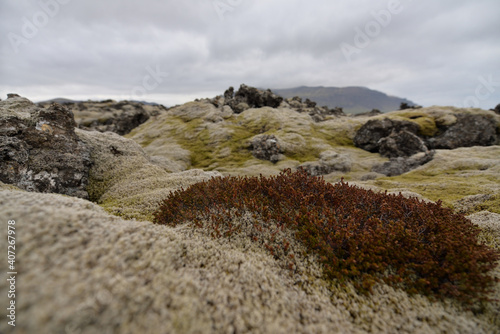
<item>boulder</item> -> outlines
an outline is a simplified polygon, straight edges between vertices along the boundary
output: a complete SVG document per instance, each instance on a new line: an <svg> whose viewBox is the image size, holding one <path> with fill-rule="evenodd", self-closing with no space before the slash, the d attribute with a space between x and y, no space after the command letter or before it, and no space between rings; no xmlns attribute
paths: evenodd
<svg viewBox="0 0 500 334"><path fill-rule="evenodd" d="M383 113L380 110L376 109L372 109L371 111L355 114L352 116L357 117L371 117L380 115Z"/></svg>
<svg viewBox="0 0 500 334"><path fill-rule="evenodd" d="M382 164L373 165L372 172L383 174L387 176L395 176L403 174L424 164L432 160L434 156L434 151L424 153L420 153L407 158L405 157L392 157L389 161Z"/></svg>
<svg viewBox="0 0 500 334"><path fill-rule="evenodd" d="M103 101L68 102L64 102L64 106L71 110L75 116L75 120L79 128L86 130L104 132L108 131L123 135L130 133L133 129L147 121L150 117L155 116L166 110L165 106L131 101L122 101L118 102L111 100ZM49 107L51 102L42 102L37 105L44 107Z"/></svg>
<svg viewBox="0 0 500 334"><path fill-rule="evenodd" d="M419 129L418 125L409 121L394 120L387 118L370 120L361 127L357 132L354 138L354 144L358 147L371 152L379 152L381 144L380 140L387 137L394 133L398 133L404 130L409 133L415 134L416 135Z"/></svg>
<svg viewBox="0 0 500 334"><path fill-rule="evenodd" d="M91 164L89 148L75 134L76 124L72 112L63 106L56 104L51 105L48 109L39 108L30 101L15 94L9 94L8 99L0 102L0 181L29 191L57 193L83 198L88 198L87 188L89 171Z"/></svg>
<svg viewBox="0 0 500 334"><path fill-rule="evenodd" d="M307 99L303 102L301 97L296 96L296 97L286 99L285 102L288 107L298 112L304 113L308 113L315 122L320 122L326 120L326 116L333 116L340 117L345 115L342 108L337 107L331 110L328 106L318 107L316 102Z"/></svg>
<svg viewBox="0 0 500 334"><path fill-rule="evenodd" d="M499 143L499 138L497 132L497 122L491 117L485 115L465 114L455 114L456 121L452 124L438 124L439 131L440 133L436 136L427 139L427 144L430 148L437 149L453 149L461 147L486 146L495 145Z"/></svg>
<svg viewBox="0 0 500 334"><path fill-rule="evenodd" d="M301 164L298 168L304 169L309 175L316 176L329 174L335 172L342 172L346 173L350 171L352 166L352 160L348 155L344 154L340 154L333 151L326 151L321 153L319 161L313 162L308 162Z"/></svg>
<svg viewBox="0 0 500 334"><path fill-rule="evenodd" d="M500 115L500 104L497 104L495 108L493 109L489 109L491 110L495 112L495 113Z"/></svg>
<svg viewBox="0 0 500 334"><path fill-rule="evenodd" d="M234 94L234 88L232 87L225 91L224 95L225 101L225 105L229 105L233 109L235 113L240 113L248 109L253 108L269 107L276 108L280 105L283 100L282 97L275 94L270 90L263 91L253 87L242 84L237 92Z"/></svg>
<svg viewBox="0 0 500 334"><path fill-rule="evenodd" d="M275 163L282 159L282 155L283 151L280 145L278 138L273 135L258 135L253 137L250 143L250 148L252 151L252 155L258 159L272 161L270 162Z"/></svg>
<svg viewBox="0 0 500 334"><path fill-rule="evenodd" d="M402 131L392 133L387 137L380 139L378 143L379 145L379 152L382 156L391 158L394 157L408 157L420 152L429 152L423 140L419 137L413 133L406 130L400 130Z"/></svg>
<svg viewBox="0 0 500 334"><path fill-rule="evenodd" d="M99 131L111 131L116 133L120 135L124 135L129 133L135 128L145 122L149 119L151 115L147 112L140 106L133 110L127 110L120 114L107 120L103 129L99 127L99 124L95 122L87 128L90 130L95 129ZM86 127L81 126L82 129Z"/></svg>

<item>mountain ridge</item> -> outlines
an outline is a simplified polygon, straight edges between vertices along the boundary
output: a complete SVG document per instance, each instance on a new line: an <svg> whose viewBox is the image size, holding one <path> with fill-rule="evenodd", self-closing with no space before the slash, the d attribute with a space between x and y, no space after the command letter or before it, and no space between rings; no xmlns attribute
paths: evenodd
<svg viewBox="0 0 500 334"><path fill-rule="evenodd" d="M270 89L275 93L287 98L298 96L304 99L309 99L317 103L322 106L325 105L331 108L339 107L343 108L344 112L351 114L357 114L377 109L383 112L398 110L401 103L405 103L412 107L417 104L407 99L389 95L385 93L365 87L361 86L333 87L317 86L299 86L299 87L279 89Z"/></svg>

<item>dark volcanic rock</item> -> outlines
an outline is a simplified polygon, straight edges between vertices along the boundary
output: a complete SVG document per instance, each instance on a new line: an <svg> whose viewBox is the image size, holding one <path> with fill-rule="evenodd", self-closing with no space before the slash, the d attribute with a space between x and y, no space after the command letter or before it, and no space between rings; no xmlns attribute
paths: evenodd
<svg viewBox="0 0 500 334"><path fill-rule="evenodd" d="M352 116L357 117L371 117L379 115L383 114L382 113L380 110L376 109L372 109L372 110L367 112L355 114Z"/></svg>
<svg viewBox="0 0 500 334"><path fill-rule="evenodd" d="M103 101L67 102L63 105L73 112L78 128L86 130L93 130L101 132L109 131L122 135L128 134L135 128L145 122L151 117L157 115L161 112L167 110L164 106L160 105L147 104L133 101L122 101L118 102L111 100ZM46 108L51 105L47 102L38 103L38 105Z"/></svg>
<svg viewBox="0 0 500 334"><path fill-rule="evenodd" d="M277 138L273 135L258 135L251 140L250 147L253 156L259 159L271 161L271 162L275 163L281 160L281 154L283 151L281 147Z"/></svg>
<svg viewBox="0 0 500 334"><path fill-rule="evenodd" d="M233 109L235 113L240 113L250 108L254 108L269 107L276 108L280 105L283 100L282 97L275 94L270 90L263 91L256 88L252 87L242 84L239 89L235 94L234 92L234 88L230 87L224 94L225 101L225 105L229 105Z"/></svg>
<svg viewBox="0 0 500 334"><path fill-rule="evenodd" d="M491 110L500 115L500 104L499 104L493 109L491 109Z"/></svg>
<svg viewBox="0 0 500 334"><path fill-rule="evenodd" d="M427 140L427 143L430 148L437 149L453 149L461 147L482 146L488 146L497 144L499 139L497 133L497 125L494 119L484 115L462 114L455 114L457 121L449 126L439 126L440 134Z"/></svg>
<svg viewBox="0 0 500 334"><path fill-rule="evenodd" d="M388 118L383 118L385 119L370 120L359 129L356 134L354 140L355 145L358 147L371 152L379 152L381 144L381 139L388 137L394 133L398 133L402 131L416 135L419 129L418 125L409 121L392 120Z"/></svg>
<svg viewBox="0 0 500 334"><path fill-rule="evenodd" d="M500 141L496 120L491 115L460 113L448 114L448 119L452 118L452 122L446 122L436 119L435 124L437 128L437 134L431 137L421 136L418 135L419 126L415 123L408 121L392 120L387 118L374 120L370 120L359 129L355 136L354 141L356 146L371 152L378 152L383 156L392 158L397 157L407 157L420 152L428 153L429 149L453 149L461 147L484 146L497 145Z"/></svg>
<svg viewBox="0 0 500 334"><path fill-rule="evenodd" d="M424 164L432 160L434 156L434 151L431 151L424 154L417 154L408 158L403 157L391 158L390 161L386 162L382 164L376 165L372 168L372 172L383 174L387 176L395 176L403 174Z"/></svg>
<svg viewBox="0 0 500 334"><path fill-rule="evenodd" d="M115 116L108 119L102 123L100 121L96 120L86 124L82 124L78 127L87 130L96 130L102 132L108 131L116 133L120 135L124 135L130 133L132 130L148 120L151 115L147 112L140 106L131 110L127 110Z"/></svg>
<svg viewBox="0 0 500 334"><path fill-rule="evenodd" d="M391 158L394 157L408 157L420 152L429 152L423 140L419 137L413 133L406 130L403 130L396 133L396 132L391 133L388 137L383 138L379 140L379 152L382 156Z"/></svg>
<svg viewBox="0 0 500 334"><path fill-rule="evenodd" d="M328 106L318 107L316 103L308 99L304 103L301 98L296 96L285 100L290 108L302 113L308 113L315 122L319 122L324 121L326 116L335 116L340 117L345 115L342 108L337 107L331 110Z"/></svg>
<svg viewBox="0 0 500 334"><path fill-rule="evenodd" d="M333 151L326 151L321 153L319 161L312 162L308 162L301 164L298 168L306 171L309 175L316 176L329 174L333 172L343 172L345 173L350 171L352 167L352 162L351 158L347 155L343 154L339 154Z"/></svg>
<svg viewBox="0 0 500 334"><path fill-rule="evenodd" d="M0 181L30 191L59 193L84 198L89 198L86 189L90 164L90 151L83 142L79 140L74 130L76 125L72 112L66 108L56 104L46 109L38 108L28 100L13 94L9 94L9 99L0 102Z"/></svg>

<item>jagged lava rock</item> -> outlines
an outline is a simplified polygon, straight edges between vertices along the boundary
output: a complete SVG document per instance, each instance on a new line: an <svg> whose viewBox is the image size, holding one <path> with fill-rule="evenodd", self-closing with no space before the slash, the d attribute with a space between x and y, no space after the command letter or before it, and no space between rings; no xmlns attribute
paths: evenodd
<svg viewBox="0 0 500 334"><path fill-rule="evenodd" d="M146 121L151 117L155 116L162 112L168 110L162 105L152 104L148 104L132 101L122 101L118 102L111 100L103 101L68 102L64 102L64 105L73 112L78 127L85 130L93 130L103 132L109 131L122 135L128 134L132 130ZM37 104L44 107L49 107L51 102L42 102Z"/></svg>
<svg viewBox="0 0 500 334"><path fill-rule="evenodd" d="M317 106L316 102L307 99L303 102L301 97L296 96L296 97L285 99L285 105L298 112L304 113L308 113L315 122L320 122L325 120L327 116L335 116L337 117L346 116L342 109L338 107L331 109L326 106L321 107Z"/></svg>
<svg viewBox="0 0 500 334"><path fill-rule="evenodd" d="M15 94L9 94L8 100L0 101L0 180L5 183L12 184L20 188L31 191L59 193L82 198L89 198L86 189L88 181L88 175L91 164L89 148L78 138L74 131L76 124L72 112L63 106L56 104L51 105L48 109L39 108L30 101Z"/></svg>
<svg viewBox="0 0 500 334"><path fill-rule="evenodd" d="M326 151L321 153L319 161L315 162L307 162L297 167L306 170L309 175L316 176L329 174L335 172L339 172L346 173L350 171L352 166L352 161L348 154L340 154L336 152L332 151Z"/></svg>
<svg viewBox="0 0 500 334"><path fill-rule="evenodd" d="M275 163L282 159L281 154L283 151L276 136L272 135L258 135L253 138L250 142L250 147L253 156L259 159L271 161L271 162Z"/></svg>
<svg viewBox="0 0 500 334"><path fill-rule="evenodd" d="M500 104L497 104L495 108L493 109L489 109L491 110L495 112L495 113L500 115Z"/></svg>
<svg viewBox="0 0 500 334"><path fill-rule="evenodd" d="M276 108L280 105L283 100L282 97L275 94L270 90L263 91L256 88L252 87L242 84L239 89L235 94L234 92L234 88L232 87L225 91L224 96L225 100L225 104L230 106L236 113L240 113L248 109L252 108L269 107Z"/></svg>
<svg viewBox="0 0 500 334"><path fill-rule="evenodd" d="M452 125L442 124L444 125L437 124L440 134L427 140L429 147L439 149L453 149L461 147L484 146L496 145L500 141L497 132L497 122L492 118L484 115L462 114L455 114L456 121Z"/></svg>
<svg viewBox="0 0 500 334"><path fill-rule="evenodd" d="M374 119L367 122L358 130L354 138L354 144L358 147L371 152L379 152L381 144L381 139L388 137L393 133L398 133L404 130L408 133L417 134L419 129L418 125L409 121L403 121L386 118L381 119Z"/></svg>
<svg viewBox="0 0 500 334"><path fill-rule="evenodd" d="M387 176L395 176L403 174L409 171L427 163L433 159L435 151L428 151L430 152L416 154L410 157L391 157L389 161L381 164L374 165L372 169L373 172L383 174Z"/></svg>
<svg viewBox="0 0 500 334"><path fill-rule="evenodd" d="M398 132L393 132L388 136L379 140L378 142L379 146L379 152L382 156L391 158L400 157L408 157L420 152L429 152L423 140L419 137L413 133L406 130L402 130Z"/></svg>

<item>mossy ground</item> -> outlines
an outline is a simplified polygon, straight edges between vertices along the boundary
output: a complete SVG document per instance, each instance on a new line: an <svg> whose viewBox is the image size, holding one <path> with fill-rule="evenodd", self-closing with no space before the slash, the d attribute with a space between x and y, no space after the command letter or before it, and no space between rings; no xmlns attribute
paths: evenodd
<svg viewBox="0 0 500 334"><path fill-rule="evenodd" d="M476 177L472 180L467 180L460 176L445 175L443 176L430 176L411 172L404 175L393 177L386 177L375 180L374 184L384 189L405 188L420 194L425 197L433 201L442 200L445 205L449 207L453 207L453 203L463 197L480 193L484 193L492 182L498 182L498 178L480 177ZM500 213L498 205L498 199L485 202L484 207L487 207L494 212ZM469 184L473 181L474 185Z"/></svg>
<svg viewBox="0 0 500 334"><path fill-rule="evenodd" d="M374 117L372 119L388 118L413 122L419 126L419 134L425 137L431 137L439 134L439 125L452 125L456 120L453 114L479 114L487 116L496 120L498 124L498 128L500 131L500 116L491 111L484 110L473 108L466 108L446 107L435 106L427 108L395 111Z"/></svg>
<svg viewBox="0 0 500 334"><path fill-rule="evenodd" d="M433 201L442 200L445 205L451 208L455 208L455 203L467 196L482 194L491 195L490 199L470 209L469 213L487 210L491 212L500 213L500 146L491 146L487 147L479 147L461 148L453 150L437 150L434 159L430 162L410 172L397 176L380 178L363 183L376 186L382 190L403 191L411 191L419 194Z"/></svg>
<svg viewBox="0 0 500 334"><path fill-rule="evenodd" d="M284 163L288 167L309 161L317 161L321 152L341 147L353 147L354 130L362 125L362 121L356 118L332 119L316 124L309 115L288 109L259 108L247 110L240 114L233 114L216 122L210 121L216 116L221 116L222 112L206 102L195 102L173 109L157 118L149 121L132 131L127 137L135 140L151 155L158 154L158 145L164 144L167 140L175 143L190 153L190 168L222 171L229 174L259 174L261 169L277 174L282 168ZM250 139L261 134L276 135L284 149L282 163L275 164L254 158L249 148Z"/></svg>
<svg viewBox="0 0 500 334"><path fill-rule="evenodd" d="M357 131L367 120L387 117L415 122L419 127L422 136L432 136L439 132L437 124L453 124L456 120L454 113L479 113L499 118L491 112L482 110L445 107L432 107L413 110L396 111L373 117L328 117L324 122L314 122L309 115L284 108L267 108L249 109L240 114L225 114L207 101L198 101L174 108L137 128L128 137L138 142L149 155L164 155L174 160L179 158L172 155L173 147L178 147L184 154L186 168L197 168L210 171L219 171L227 175L268 175L277 174L285 168L293 168L304 162L318 161L321 152L330 150L349 155L353 163L350 171L346 173L336 172L326 176L326 181L337 182L343 176L345 180L355 182L365 179L370 172L373 165L388 161L377 154L367 152L355 147L352 141ZM363 183L383 189L394 190L404 189L417 193L431 200L441 199L445 205L452 207L454 202L466 196L484 193L493 195L500 192L491 190L489 184L499 184L498 171L491 170L491 158L500 153L495 150L478 154L481 150L469 149L433 164L432 162L414 171L395 177L382 177L374 174L369 177L379 179ZM255 136L263 134L274 135L279 139L283 149L283 160L275 164L253 157L249 148L250 140ZM499 195L479 206L477 210L487 208L499 213Z"/></svg>

